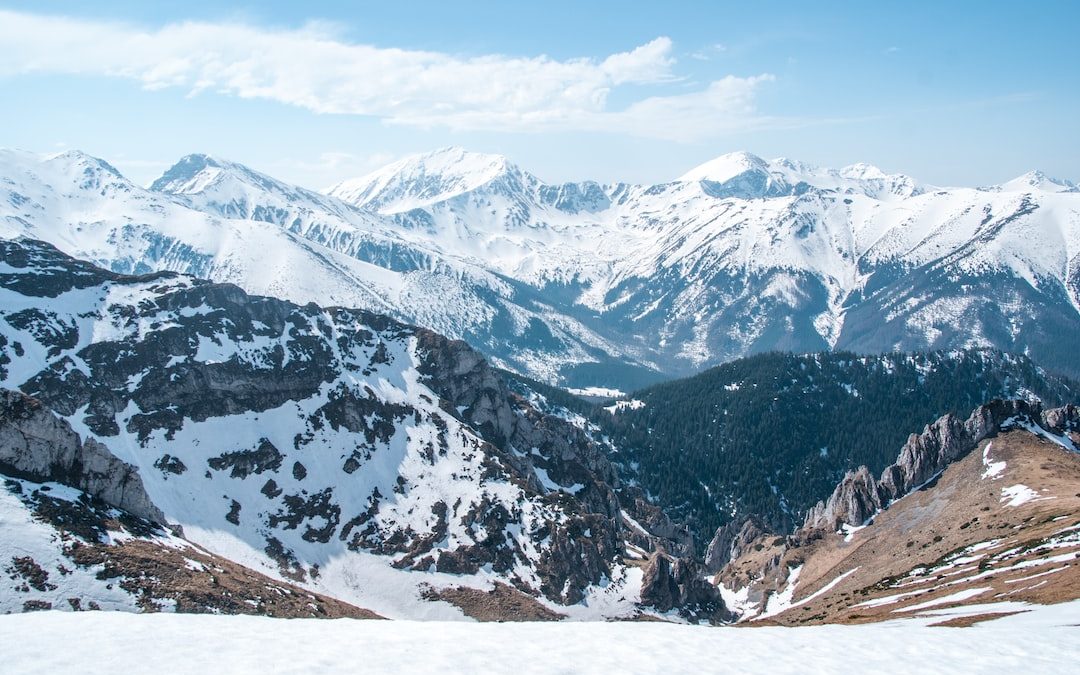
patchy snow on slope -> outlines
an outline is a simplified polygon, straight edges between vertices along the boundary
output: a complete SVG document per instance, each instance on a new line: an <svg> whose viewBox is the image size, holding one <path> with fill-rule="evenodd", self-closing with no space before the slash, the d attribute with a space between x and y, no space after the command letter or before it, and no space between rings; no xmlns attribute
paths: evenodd
<svg viewBox="0 0 1080 675"><path fill-rule="evenodd" d="M16 583L0 585L0 614L25 612L27 602L62 610L75 610L84 598L96 598L96 605L104 610L141 611L137 597L106 578L99 578L98 573L104 573L104 566L83 567L75 564L64 554L65 544L55 528L38 520L19 496L35 490L43 490L52 500L77 501L82 492L56 483L39 484L17 479L4 478L0 488L0 573ZM163 603L158 609L167 611L171 608Z"/></svg>
<svg viewBox="0 0 1080 675"><path fill-rule="evenodd" d="M637 399L631 399L633 400L617 401L613 405L604 407L606 411L613 415L624 410L637 410L645 407L645 402Z"/></svg>
<svg viewBox="0 0 1080 675"><path fill-rule="evenodd" d="M1014 507L1033 501L1040 501L1048 498L1040 497L1039 494L1027 486L1022 484L1017 484L1002 489L1001 501L1005 506Z"/></svg>
<svg viewBox="0 0 1080 675"><path fill-rule="evenodd" d="M982 454L982 459L985 469L982 475L982 479L998 479L1006 467L1006 462L1002 461L996 462L992 460L990 454L992 443L987 443Z"/></svg>

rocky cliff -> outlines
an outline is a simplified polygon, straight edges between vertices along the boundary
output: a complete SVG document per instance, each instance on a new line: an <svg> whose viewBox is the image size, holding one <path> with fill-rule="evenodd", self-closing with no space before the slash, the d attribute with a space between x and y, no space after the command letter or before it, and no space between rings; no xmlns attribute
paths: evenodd
<svg viewBox="0 0 1080 675"><path fill-rule="evenodd" d="M865 466L847 474L827 500L820 502L807 513L802 531L823 530L835 531L845 525L855 527L863 525L877 512L937 476L947 465L970 452L984 439L998 433L1005 427L1028 425L1059 435L1080 428L1080 408L1071 405L1046 411L1039 404L1021 400L996 400L978 408L964 421L951 414L942 417L926 427L921 433L911 435L901 450L896 462L885 468L877 480Z"/></svg>
<svg viewBox="0 0 1080 675"><path fill-rule="evenodd" d="M156 523L165 525L165 516L151 501L135 466L119 460L103 445L90 438L83 442L67 423L43 407L40 401L15 391L0 390L0 473L40 482L55 481L80 489L105 503Z"/></svg>

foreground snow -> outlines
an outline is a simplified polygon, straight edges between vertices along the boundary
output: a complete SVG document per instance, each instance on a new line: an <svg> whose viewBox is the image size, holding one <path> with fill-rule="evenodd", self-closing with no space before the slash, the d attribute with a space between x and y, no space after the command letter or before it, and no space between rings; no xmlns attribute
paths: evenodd
<svg viewBox="0 0 1080 675"><path fill-rule="evenodd" d="M927 626L961 610L944 610L922 618L859 626L711 628L652 623L475 624L338 620L284 620L239 616L48 612L0 617L4 672L247 672L264 674L272 672L514 672L518 675L559 672L736 672L741 673L842 672L857 664L859 672L1073 672L1080 654L1075 625L1080 622L1080 601L1030 611L963 629ZM971 613L1019 609L1012 604L962 610Z"/></svg>

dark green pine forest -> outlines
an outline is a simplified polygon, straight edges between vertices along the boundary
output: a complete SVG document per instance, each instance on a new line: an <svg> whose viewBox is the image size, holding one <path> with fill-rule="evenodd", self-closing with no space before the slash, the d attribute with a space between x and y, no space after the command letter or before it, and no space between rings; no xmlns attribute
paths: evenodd
<svg viewBox="0 0 1080 675"><path fill-rule="evenodd" d="M689 378L658 384L625 397L645 404L637 409L624 406L612 412L612 403L593 405L557 389L518 380L516 387L527 386L543 396L548 406L586 417L598 438L607 437L623 478L639 484L668 514L691 527L700 545L707 543L719 525L754 514L779 533L791 530L812 504L828 496L846 471L866 463L875 474L894 461L906 438L947 412L967 416L977 406L995 398L1021 397L1041 399L1047 407L1080 401L1080 383L1046 374L1027 358L985 349L919 354L891 354L869 357L840 352L805 355L766 353L728 363Z"/></svg>

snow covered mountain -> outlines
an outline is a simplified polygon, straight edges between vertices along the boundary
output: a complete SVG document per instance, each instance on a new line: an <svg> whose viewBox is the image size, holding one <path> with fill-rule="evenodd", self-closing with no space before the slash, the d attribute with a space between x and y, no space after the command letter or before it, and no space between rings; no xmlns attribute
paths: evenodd
<svg viewBox="0 0 1080 675"><path fill-rule="evenodd" d="M769 348L804 352L834 347L869 352L987 346L1024 353L1051 367L1076 374L1080 367L1075 344L1060 348L1080 327L1080 199L1067 182L1046 179L1013 181L993 189L936 188L862 164L831 171L784 159L767 161L747 153L725 155L686 173L676 182L651 186L545 183L498 157L473 155L453 148L401 161L373 175L334 186L328 193L395 218L401 225L494 268L564 302L560 307L600 334L639 350L666 373L681 373Z"/></svg>
<svg viewBox="0 0 1080 675"><path fill-rule="evenodd" d="M240 285L250 292L371 309L468 341L504 367L567 387L605 386L626 390L761 351L843 349L866 353L980 347L1023 353L1050 369L1080 375L1080 299L1080 194L1071 183L1033 174L989 189L937 188L863 164L832 171L785 159L767 161L747 153L728 154L685 173L678 181L656 185L545 182L502 157L448 148L400 160L367 176L339 183L323 195L289 185L234 163L199 155L183 158L147 190L132 185L105 163L73 152L47 158L9 151L0 155L0 236L33 236L119 272L171 269Z"/></svg>
<svg viewBox="0 0 1080 675"><path fill-rule="evenodd" d="M394 222L332 198L282 183L237 164L200 155L185 157L146 190L132 184L105 162L74 151L46 157L17 151L0 151L0 237L30 236L51 242L67 253L124 274L169 270L236 284L247 290L304 303L357 307L388 314L473 343L505 366L551 380L564 368L588 361L635 368L639 359L546 304L533 289L489 269L481 260L463 258L421 237L409 236Z"/></svg>
<svg viewBox="0 0 1080 675"><path fill-rule="evenodd" d="M388 617L462 618L486 596L489 616L510 616L523 611L594 618L634 614L649 584L671 586L670 574L646 574L624 560L644 557L660 546L671 555L688 552L685 535L633 487L621 484L603 449L567 421L541 414L510 391L479 354L463 343L366 311L295 304L172 273L126 277L68 257L42 241L0 241L0 388L7 389L0 412L0 474L30 482L9 488L3 507L28 524L40 508L40 494L51 480L81 491L146 522L142 547L177 547L150 526L167 526L205 554L251 569L259 585L276 579L352 606ZM83 536L80 546L124 544L133 532L128 527ZM661 611L690 607L704 616L723 616L716 592ZM22 537L44 537L29 524L0 543L4 555L21 550ZM20 580L9 597L0 585L2 606L16 609L33 597L19 595ZM42 544L58 576L61 552ZM129 607L133 599L114 592L109 600ZM127 559L111 550L94 559ZM177 603L185 597L154 587ZM139 567L116 574L142 576Z"/></svg>

